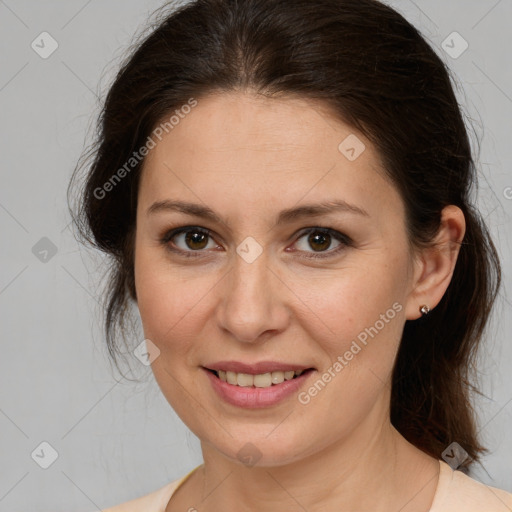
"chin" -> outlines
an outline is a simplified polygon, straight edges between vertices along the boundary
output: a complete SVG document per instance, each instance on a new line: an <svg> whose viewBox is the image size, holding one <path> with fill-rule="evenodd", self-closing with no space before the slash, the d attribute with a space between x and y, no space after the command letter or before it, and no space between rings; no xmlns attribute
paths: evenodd
<svg viewBox="0 0 512 512"><path fill-rule="evenodd" d="M270 429L266 429L265 433L261 433L258 435L248 436L247 432L242 436L235 436L226 440L227 444L224 443L218 444L209 440L207 443L231 461L245 467L276 467L283 466L297 462L306 456L304 449L305 445L304 441L297 440L286 432L286 443L280 438L271 439L268 435Z"/></svg>

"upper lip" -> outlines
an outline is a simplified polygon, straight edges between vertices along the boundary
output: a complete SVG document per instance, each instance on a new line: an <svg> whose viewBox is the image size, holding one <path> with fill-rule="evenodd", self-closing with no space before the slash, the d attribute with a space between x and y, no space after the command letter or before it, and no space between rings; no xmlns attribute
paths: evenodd
<svg viewBox="0 0 512 512"><path fill-rule="evenodd" d="M231 371L237 373L242 373L254 375L269 373L275 371L299 371L313 368L310 366L286 363L275 361L262 361L254 363L245 363L238 361L221 361L203 366L208 369L218 371L218 370Z"/></svg>

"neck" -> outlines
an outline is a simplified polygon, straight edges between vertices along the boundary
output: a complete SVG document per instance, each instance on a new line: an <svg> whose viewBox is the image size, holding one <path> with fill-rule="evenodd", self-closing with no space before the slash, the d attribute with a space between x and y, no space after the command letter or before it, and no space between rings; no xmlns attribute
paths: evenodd
<svg viewBox="0 0 512 512"><path fill-rule="evenodd" d="M308 456L284 465L261 467L246 467L227 458L209 445L202 443L204 466L201 471L202 485L201 510L212 512L231 510L236 502L236 510L241 512L291 510L305 510L312 512L323 510L337 510L341 512L358 510L416 512L429 511L436 488L439 465L437 460L425 454L406 441L396 430L385 415L378 424L370 415L345 438L335 442L325 441L325 447Z"/></svg>

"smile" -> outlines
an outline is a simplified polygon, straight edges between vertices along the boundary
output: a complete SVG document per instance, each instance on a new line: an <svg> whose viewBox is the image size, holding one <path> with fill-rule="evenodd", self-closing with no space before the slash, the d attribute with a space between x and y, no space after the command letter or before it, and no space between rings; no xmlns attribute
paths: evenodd
<svg viewBox="0 0 512 512"><path fill-rule="evenodd" d="M280 384L285 381L291 380L301 375L304 370L290 371L276 371L253 375L245 373L238 373L231 371L220 370L216 371L213 370L219 379L232 385L243 387L249 387L253 386L259 388L265 388Z"/></svg>
<svg viewBox="0 0 512 512"><path fill-rule="evenodd" d="M274 406L289 397L299 392L311 375L316 371L312 368L297 370L276 370L259 374L238 373L234 371L209 369L202 367L215 393L222 401L234 406L247 409L256 409Z"/></svg>

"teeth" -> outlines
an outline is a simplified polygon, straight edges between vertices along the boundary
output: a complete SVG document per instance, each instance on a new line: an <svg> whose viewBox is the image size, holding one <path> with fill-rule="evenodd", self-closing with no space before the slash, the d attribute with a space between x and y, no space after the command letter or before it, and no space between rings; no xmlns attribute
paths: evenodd
<svg viewBox="0 0 512 512"><path fill-rule="evenodd" d="M254 381L254 377L248 374L238 373L240 374L236 374L236 377L238 386L244 387L248 387L253 385Z"/></svg>
<svg viewBox="0 0 512 512"><path fill-rule="evenodd" d="M253 383L255 387L263 388L264 387L270 387L272 384L272 377L271 373L264 373L266 374L262 374L253 376Z"/></svg>
<svg viewBox="0 0 512 512"><path fill-rule="evenodd" d="M221 380L230 384L245 387L251 387L253 386L261 388L270 387L274 384L277 385L287 380L291 380L296 376L300 376L303 372L303 370L297 371L277 371L255 375L220 370L216 372Z"/></svg>

